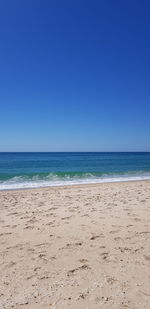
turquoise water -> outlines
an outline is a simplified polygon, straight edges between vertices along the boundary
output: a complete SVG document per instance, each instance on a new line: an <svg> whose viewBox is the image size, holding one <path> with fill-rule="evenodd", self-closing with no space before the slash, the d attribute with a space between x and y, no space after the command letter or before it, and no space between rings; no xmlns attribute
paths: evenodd
<svg viewBox="0 0 150 309"><path fill-rule="evenodd" d="M128 180L150 179L150 152L140 153L141 152L132 153L110 153L104 152L106 153L0 153L0 190L20 188L25 188L40 187L62 185L86 183L93 183Z"/></svg>

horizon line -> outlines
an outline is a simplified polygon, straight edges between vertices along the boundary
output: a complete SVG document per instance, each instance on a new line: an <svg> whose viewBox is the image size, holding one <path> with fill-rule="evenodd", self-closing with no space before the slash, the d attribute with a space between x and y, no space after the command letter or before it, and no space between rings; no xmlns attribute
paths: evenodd
<svg viewBox="0 0 150 309"><path fill-rule="evenodd" d="M144 151L138 150L140 151L121 151L117 150L119 151L0 151L0 153L138 153L136 152L143 153L150 153L150 150Z"/></svg>

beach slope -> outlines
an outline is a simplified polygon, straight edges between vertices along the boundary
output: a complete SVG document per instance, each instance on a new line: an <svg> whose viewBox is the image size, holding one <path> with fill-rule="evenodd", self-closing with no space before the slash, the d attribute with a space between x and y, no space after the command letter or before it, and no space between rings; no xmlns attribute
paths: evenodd
<svg viewBox="0 0 150 309"><path fill-rule="evenodd" d="M51 308L56 309L96 309L101 308L122 309L126 308L135 309L150 309L150 303L150 181L110 183L105 184L58 187L28 190L0 192L0 208L1 212L0 221L0 309L20 308L33 309Z"/></svg>

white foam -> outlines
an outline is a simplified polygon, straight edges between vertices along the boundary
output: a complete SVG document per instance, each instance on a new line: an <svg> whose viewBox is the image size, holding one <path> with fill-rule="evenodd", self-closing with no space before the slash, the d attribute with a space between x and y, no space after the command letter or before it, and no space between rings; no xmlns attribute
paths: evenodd
<svg viewBox="0 0 150 309"><path fill-rule="evenodd" d="M53 179L48 180L50 179L41 180L37 178L36 177L31 180L25 178L19 177L14 177L11 179L6 181L0 182L0 191L5 190L25 189L36 188L46 187L59 186L77 185L82 184L90 184L103 183L114 182L131 181L146 180L150 180L150 176L149 172L144 174L140 175L137 174L133 176L129 175L111 176L97 177L91 176L93 177L80 178L76 177L72 178L67 177L64 179L59 179L59 177L53 177Z"/></svg>

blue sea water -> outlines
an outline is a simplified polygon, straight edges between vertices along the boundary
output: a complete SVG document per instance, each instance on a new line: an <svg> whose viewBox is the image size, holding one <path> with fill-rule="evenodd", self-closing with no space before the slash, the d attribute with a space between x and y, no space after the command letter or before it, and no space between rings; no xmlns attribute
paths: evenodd
<svg viewBox="0 0 150 309"><path fill-rule="evenodd" d="M83 153L76 152L72 153L0 153L0 190L22 188L30 188L51 186L87 183L96 183L133 180L150 179L150 152L123 153L99 152Z"/></svg>

